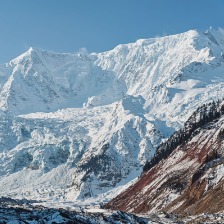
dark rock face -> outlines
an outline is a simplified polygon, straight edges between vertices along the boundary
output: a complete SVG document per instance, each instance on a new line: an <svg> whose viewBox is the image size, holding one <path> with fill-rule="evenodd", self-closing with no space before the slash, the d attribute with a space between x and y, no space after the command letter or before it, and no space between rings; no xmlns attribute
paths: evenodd
<svg viewBox="0 0 224 224"><path fill-rule="evenodd" d="M102 146L102 154L91 157L89 161L88 159L87 162L80 164L79 168L82 172L82 170L87 170L86 175L84 176L82 181L85 182L90 172L93 172L94 174L95 175L101 177L98 179L110 181L114 182L111 180L115 179L116 181L115 183L120 181L122 177L119 168L116 163L116 158L112 155L108 154L107 151L109 149L109 145L108 143ZM110 169L107 168L110 167Z"/></svg>

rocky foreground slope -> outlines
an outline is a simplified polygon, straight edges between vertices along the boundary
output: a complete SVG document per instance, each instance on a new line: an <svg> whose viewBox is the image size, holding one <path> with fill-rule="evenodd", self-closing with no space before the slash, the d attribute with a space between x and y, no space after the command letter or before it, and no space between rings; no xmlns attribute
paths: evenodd
<svg viewBox="0 0 224 224"><path fill-rule="evenodd" d="M224 101L204 105L196 110L185 124L184 128L179 131L174 133L168 140L159 147L153 159L146 164L143 173L135 183L106 205L106 208L118 209L126 212L143 213L151 213L160 211L182 215L196 215L204 213L210 214L224 212Z"/></svg>
<svg viewBox="0 0 224 224"><path fill-rule="evenodd" d="M128 186L141 172L145 162L153 157L155 150L162 141L181 128L193 112L202 104L224 97L224 30L210 30L203 32L193 30L180 34L164 37L139 40L134 43L120 45L109 51L101 53L89 53L83 49L79 52L72 54L60 54L33 48L6 64L0 66L0 195L11 197L37 199L56 202L71 201L84 201L97 203L103 200L109 200Z"/></svg>
<svg viewBox="0 0 224 224"><path fill-rule="evenodd" d="M19 224L52 224L56 223L71 224L108 224L129 223L133 223L145 224L149 223L149 219L139 217L134 215L118 211L106 211L102 209L93 209L89 210L81 208L77 208L72 210L66 210L62 208L57 209L51 208L46 208L42 206L34 205L38 201L19 200L15 200L8 198L0 198L0 224L8 224L12 223Z"/></svg>

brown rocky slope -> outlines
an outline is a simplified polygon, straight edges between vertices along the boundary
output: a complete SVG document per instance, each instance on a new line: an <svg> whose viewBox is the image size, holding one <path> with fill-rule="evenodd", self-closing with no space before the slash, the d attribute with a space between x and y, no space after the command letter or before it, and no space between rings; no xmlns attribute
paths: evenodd
<svg viewBox="0 0 224 224"><path fill-rule="evenodd" d="M186 123L183 129L173 134L167 142L161 145L153 159L145 165L143 173L134 184L107 204L104 206L107 208L136 213L151 213L160 211L171 212L178 214L187 214L214 213L224 210L224 131L224 102L211 103L202 106L192 115Z"/></svg>

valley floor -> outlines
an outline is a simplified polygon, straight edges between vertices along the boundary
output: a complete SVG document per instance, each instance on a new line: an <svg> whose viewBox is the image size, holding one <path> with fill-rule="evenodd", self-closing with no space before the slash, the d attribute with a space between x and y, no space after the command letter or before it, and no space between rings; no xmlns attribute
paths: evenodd
<svg viewBox="0 0 224 224"><path fill-rule="evenodd" d="M15 200L10 198L6 198L2 197L0 200L0 224L51 224L56 223L73 224L120 224L124 223L129 224L169 224L173 223L184 224L215 223L219 224L224 223L224 213L210 214L203 214L195 216L181 216L168 213L163 213L143 215L138 215L130 214L119 211L106 210L104 209L93 207L74 207L73 209L53 208L49 208L39 205L38 206L39 201L29 201L25 199L21 200Z"/></svg>
<svg viewBox="0 0 224 224"><path fill-rule="evenodd" d="M53 224L57 223L72 224L110 224L125 223L136 224L134 223L144 224L151 223L148 218L140 217L132 214L128 214L120 211L111 211L98 208L76 207L72 209L67 210L62 208L49 208L38 205L38 201L29 201L25 199L21 200L16 200L8 198L0 198L0 224Z"/></svg>

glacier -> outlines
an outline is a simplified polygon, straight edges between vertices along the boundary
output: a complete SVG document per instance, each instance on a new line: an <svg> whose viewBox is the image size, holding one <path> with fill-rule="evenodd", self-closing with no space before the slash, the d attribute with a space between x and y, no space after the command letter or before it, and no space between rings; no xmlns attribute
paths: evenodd
<svg viewBox="0 0 224 224"><path fill-rule="evenodd" d="M224 98L224 33L222 29L216 30L210 29L205 32L191 30L184 33L169 36L138 40L134 43L119 45L112 50L100 53L88 53L85 48L75 53L55 53L31 47L28 51L0 67L0 195L15 198L37 199L51 203L56 202L73 202L79 204L98 203L109 200L131 184L141 174L143 164L153 156L158 145L174 132L182 127L184 123L199 106L210 101Z"/></svg>

